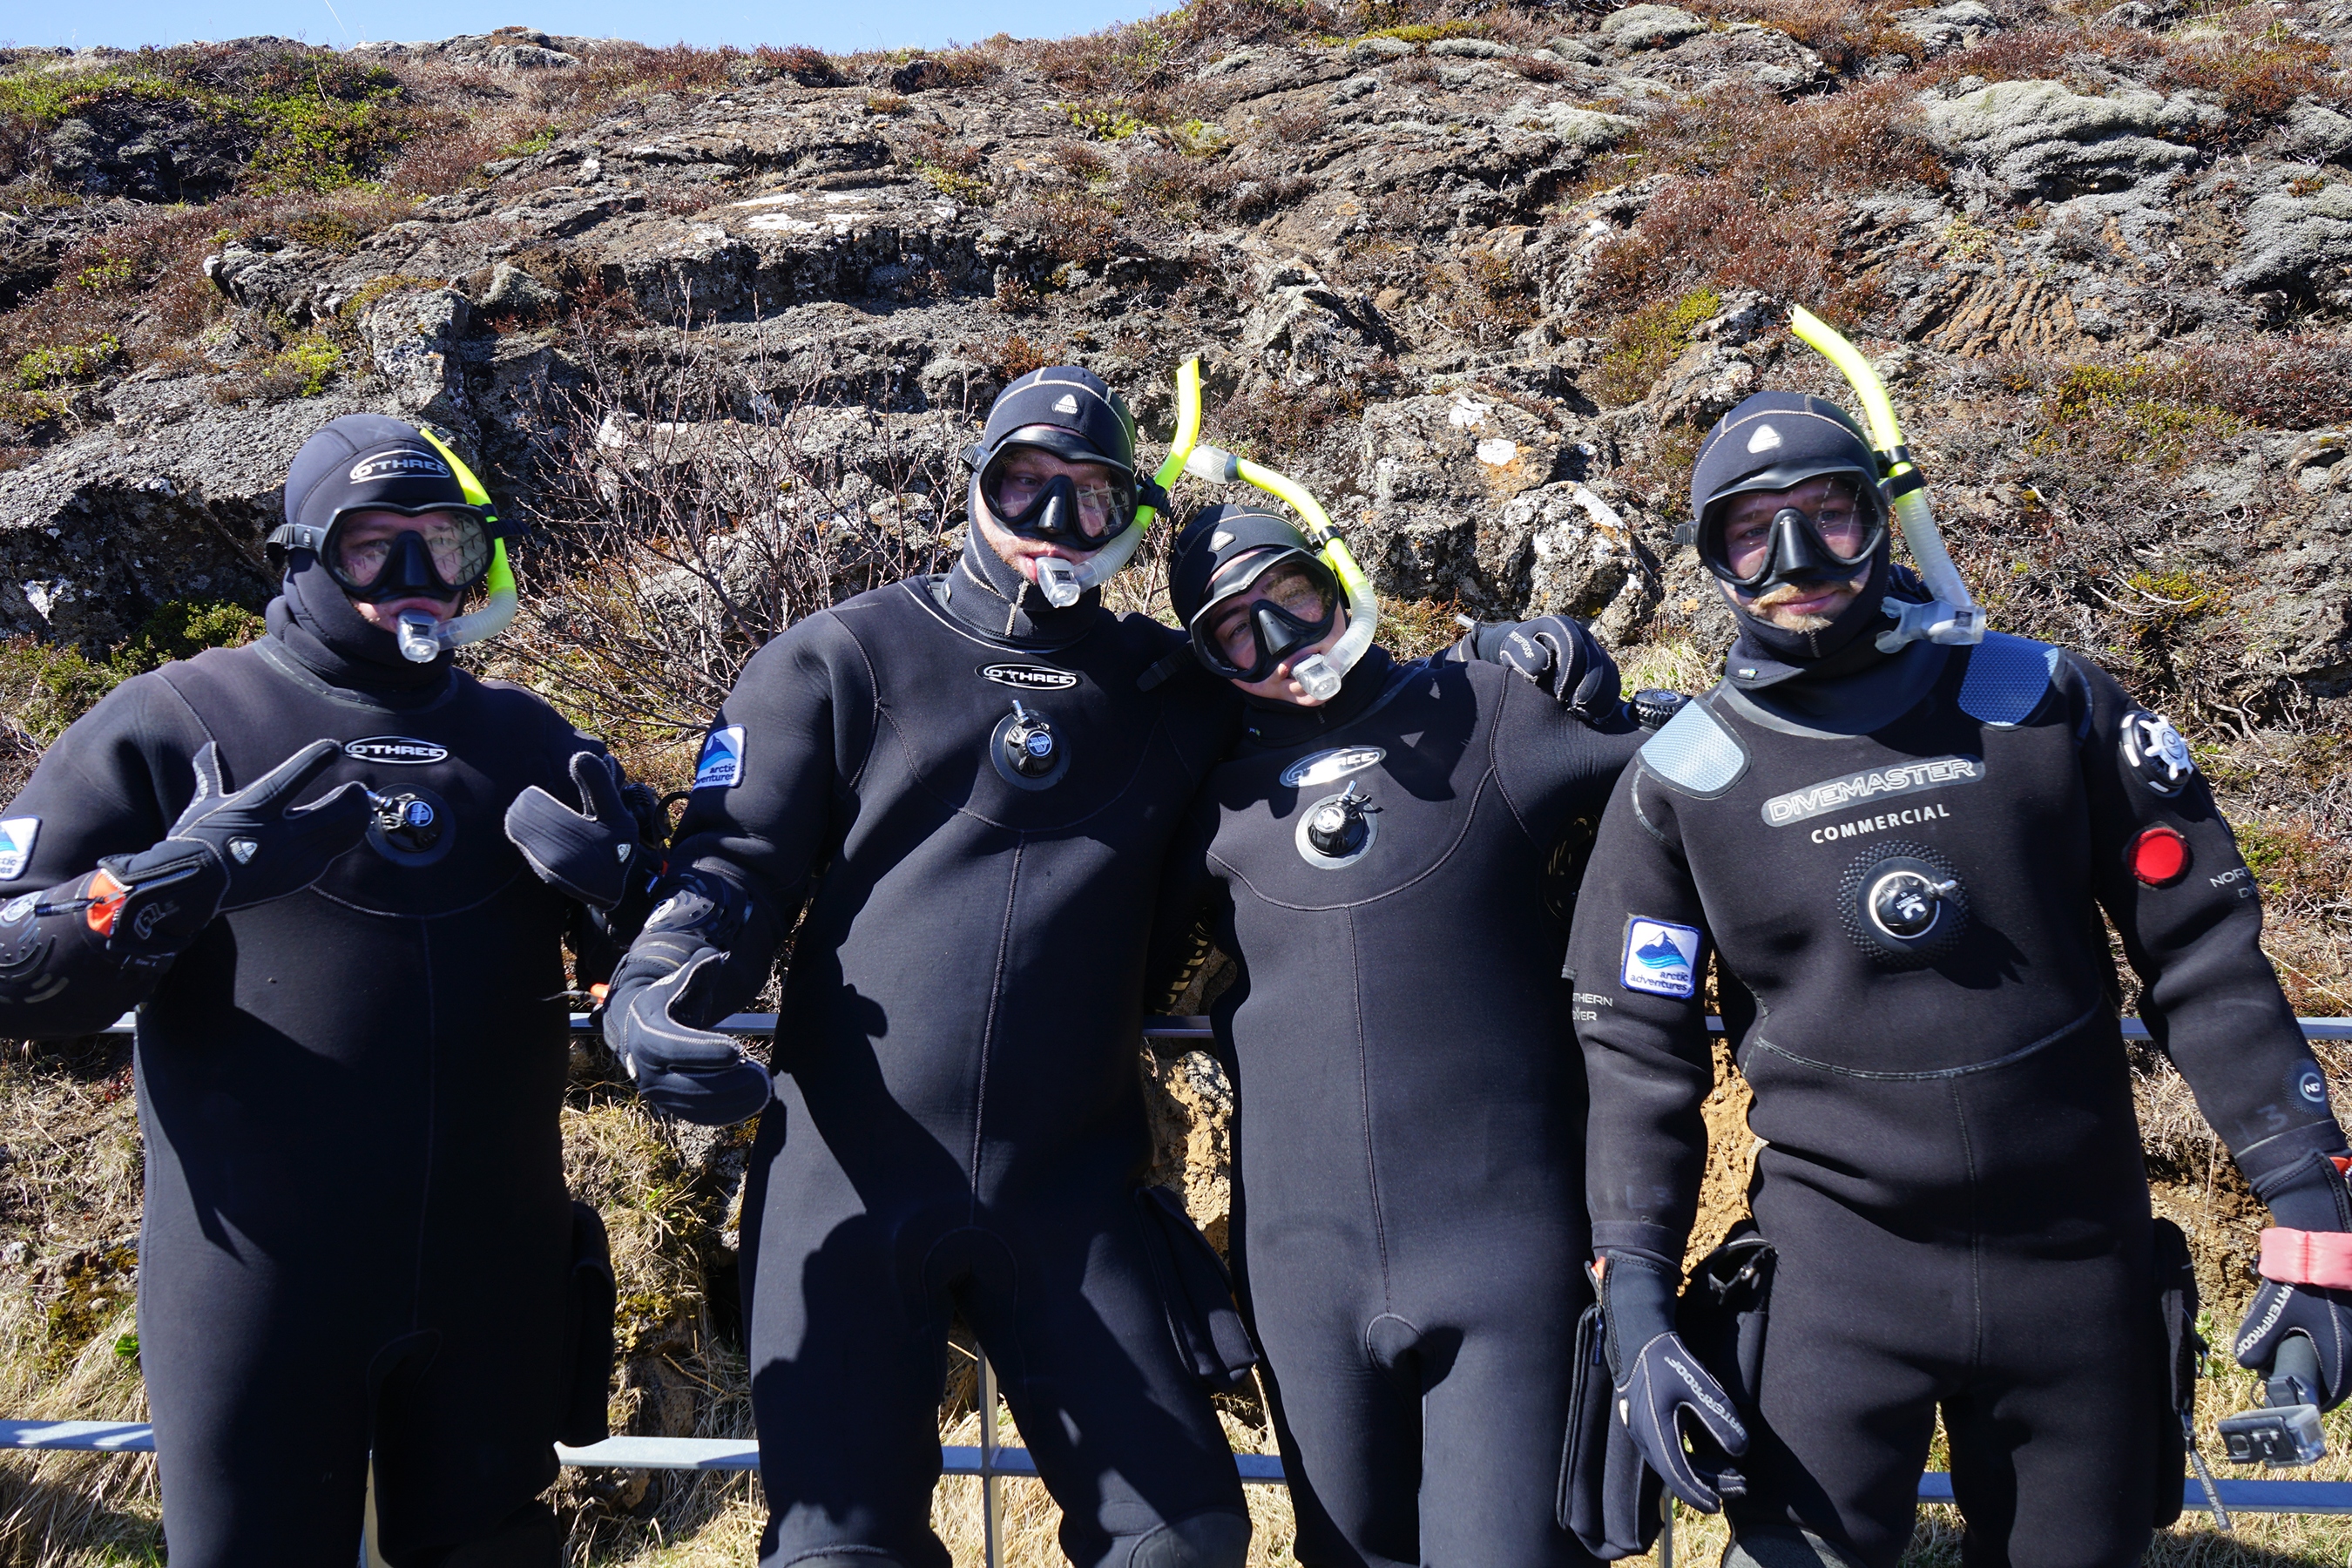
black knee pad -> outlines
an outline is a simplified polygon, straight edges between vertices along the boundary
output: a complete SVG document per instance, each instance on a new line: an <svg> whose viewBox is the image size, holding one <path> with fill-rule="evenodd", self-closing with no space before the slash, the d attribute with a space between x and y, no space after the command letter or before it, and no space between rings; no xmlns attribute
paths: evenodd
<svg viewBox="0 0 2352 1568"><path fill-rule="evenodd" d="M1162 1525L1143 1535L1119 1538L1104 1562L1104 1568L1244 1568L1252 1531L1248 1517L1222 1510L1192 1515Z"/></svg>
<svg viewBox="0 0 2352 1568"><path fill-rule="evenodd" d="M396 1568L563 1568L564 1535L551 1509L536 1500L511 1512L485 1533L459 1544L404 1554Z"/></svg>
<svg viewBox="0 0 2352 1568"><path fill-rule="evenodd" d="M1811 1531L1784 1525L1745 1529L1728 1545L1721 1561L1721 1568L1860 1568L1855 1559Z"/></svg>
<svg viewBox="0 0 2352 1568"><path fill-rule="evenodd" d="M860 1551L851 1552L827 1551L815 1555L793 1559L785 1568L908 1568L898 1558L875 1552Z"/></svg>

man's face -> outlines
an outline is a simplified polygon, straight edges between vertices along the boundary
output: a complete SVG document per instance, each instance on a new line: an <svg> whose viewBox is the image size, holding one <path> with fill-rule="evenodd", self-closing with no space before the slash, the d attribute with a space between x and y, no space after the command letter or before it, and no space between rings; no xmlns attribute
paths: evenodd
<svg viewBox="0 0 2352 1568"><path fill-rule="evenodd" d="M984 539L998 556L1033 583L1036 578L1036 561L1049 556L1072 561L1084 560L1084 553L1056 543L1015 535L998 523L995 511L1016 516L1035 501L1054 477L1068 477L1079 498L1079 530L1091 538L1104 538L1110 532L1116 496L1117 471L1102 464L1068 462L1040 447L1016 446L996 467L993 497L983 491L984 510L978 521Z"/></svg>
<svg viewBox="0 0 2352 1568"><path fill-rule="evenodd" d="M1323 613L1321 592L1307 574L1276 569L1266 572L1244 592L1218 605L1207 630L1227 659L1236 666L1247 668L1257 658L1255 637L1249 613L1253 606L1269 600L1310 624ZM1322 705L1289 672L1311 655L1329 650L1345 632L1349 621L1346 607L1342 604L1336 608L1332 627L1318 641L1291 652L1269 675L1255 682L1234 679L1230 684L1249 696L1308 708Z"/></svg>
<svg viewBox="0 0 2352 1568"><path fill-rule="evenodd" d="M436 569L446 581L462 581L467 572L457 535L465 518L432 513L413 517L391 510L362 510L341 515L332 542L338 559L331 563L344 579L365 585L380 573L390 558L394 542L404 531L421 534ZM354 609L370 624L392 631L403 615L423 615L442 623L455 616L458 604L418 595L379 603L353 599Z"/></svg>
<svg viewBox="0 0 2352 1568"><path fill-rule="evenodd" d="M1870 527L1846 481L1826 476L1807 480L1790 489L1744 494L1733 498L1727 509L1723 538L1724 562L1736 573L1746 574L1760 567L1769 548L1772 519L1782 508L1793 508L1811 517L1826 545L1842 557L1859 552ZM1853 603L1868 580L1867 563L1851 580L1780 584L1754 597L1727 584L1727 590L1743 608L1771 625L1796 632L1822 631Z"/></svg>

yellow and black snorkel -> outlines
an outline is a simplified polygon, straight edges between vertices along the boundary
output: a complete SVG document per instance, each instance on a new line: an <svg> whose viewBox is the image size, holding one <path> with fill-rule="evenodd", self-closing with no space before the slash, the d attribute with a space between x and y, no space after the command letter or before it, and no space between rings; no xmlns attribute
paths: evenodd
<svg viewBox="0 0 2352 1568"><path fill-rule="evenodd" d="M430 429L419 425L416 429L445 460L458 481L467 504L479 510L484 527L491 535L491 559L484 582L488 600L481 609L438 624L424 615L404 615L398 619L397 640L401 655L416 663L430 663L445 650L493 637L511 625L519 612L519 593L508 559L505 540L485 486L450 447Z"/></svg>
<svg viewBox="0 0 2352 1568"><path fill-rule="evenodd" d="M1883 381L1870 363L1843 334L1800 306L1791 306L1790 324L1793 333L1836 365L1862 401L1898 526L1933 600L1926 605L1887 600L1884 606L1897 625L1875 637L1879 650L1891 653L1917 639L1963 647L1981 642L1985 630L1983 613L1971 597L1942 541L1927 496L1924 480L1903 441L1899 423Z"/></svg>
<svg viewBox="0 0 2352 1568"><path fill-rule="evenodd" d="M1139 503L1129 525L1120 535L1083 561L1074 563L1049 556L1039 561L1037 581L1041 592L1055 609L1075 605L1085 593L1106 583L1133 558L1157 512L1151 505ZM1169 453L1153 478L1164 494L1182 472L1199 436L1202 421L1201 370L1198 357L1187 361L1177 372L1177 426Z"/></svg>
<svg viewBox="0 0 2352 1568"><path fill-rule="evenodd" d="M1287 503L1301 518L1305 536L1336 576L1347 596L1349 625L1328 651L1311 655L1291 666L1290 674L1316 702L1328 701L1339 693L1345 675L1371 646L1377 628L1377 601L1368 579L1320 504L1305 487L1286 475L1213 447L1195 447L1183 470L1209 482L1244 481Z"/></svg>

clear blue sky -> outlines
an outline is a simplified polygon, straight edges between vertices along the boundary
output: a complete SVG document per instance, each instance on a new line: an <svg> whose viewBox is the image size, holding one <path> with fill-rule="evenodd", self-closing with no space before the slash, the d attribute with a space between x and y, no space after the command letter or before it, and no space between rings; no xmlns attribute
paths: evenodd
<svg viewBox="0 0 2352 1568"><path fill-rule="evenodd" d="M488 6L440 0L213 0L195 5L152 0L111 0L89 7L24 1L0 6L0 40L22 46L145 46L271 33L338 47L362 39L429 39L520 24L550 33L625 37L653 44L686 42L699 46L807 43L835 52L967 41L1002 31L1026 37L1050 37L1087 31L1171 7L1169 0L872 0L845 4L772 5L743 0L670 0L658 5L616 0L503 0Z"/></svg>

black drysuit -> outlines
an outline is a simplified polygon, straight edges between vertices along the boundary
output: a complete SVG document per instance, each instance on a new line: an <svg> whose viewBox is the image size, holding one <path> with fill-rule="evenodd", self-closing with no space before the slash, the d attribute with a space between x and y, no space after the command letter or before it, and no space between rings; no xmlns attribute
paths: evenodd
<svg viewBox="0 0 2352 1568"><path fill-rule="evenodd" d="M413 852L374 832L305 890L214 919L163 975L138 1018L136 1075L146 1155L139 1310L142 1363L156 1430L166 1535L173 1568L350 1568L373 1447L381 1549L395 1563L443 1563L449 1546L499 1535L520 1509L538 1520L503 1549L468 1548L456 1563L551 1564L560 1542L531 1500L555 1478L558 1432L576 1440L574 1362L593 1363L577 1401L601 1427L605 1362L583 1352L573 1278L575 1215L564 1187L559 1121L568 1054L562 940L578 907L542 883L501 829L508 804L530 784L572 800L567 760L593 745L529 691L442 667L376 682L287 616L283 599L271 607L271 636L128 679L59 738L6 816L38 821L31 858L0 890L46 889L162 840L194 794L192 758L214 742L229 789L243 787L313 740L349 743L311 788L312 798L351 780L437 807L439 839ZM89 996L86 980L48 996L38 972L14 973L0 993L0 1036L75 1033L136 997Z"/></svg>
<svg viewBox="0 0 2352 1568"><path fill-rule="evenodd" d="M866 1552L922 1568L948 1562L929 1525L950 1314L958 1307L979 1335L1045 1481L1065 1511L1062 1543L1078 1564L1154 1568L1197 1529L1246 1540L1237 1473L1199 1371L1179 1354L1171 1257L1215 1272L1205 1241L1138 1186L1150 1152L1138 1062L1142 965L1154 877L1187 800L1233 735L1238 701L1196 669L1142 691L1138 682L1182 641L1143 616L1113 616L1090 595L1070 610L1025 610L982 581L1003 568L977 544L952 573L874 590L802 620L751 658L717 720L671 864L732 880L769 910L806 907L791 961L776 1038L777 1097L761 1119L744 1200L744 1283L763 1479L771 1506L762 1564ZM1034 778L1003 763L1016 707L1051 727Z"/></svg>
<svg viewBox="0 0 2352 1568"><path fill-rule="evenodd" d="M1556 1521L1555 1497L1589 1246L1582 1193L1583 1077L1560 970L1575 870L1618 775L1643 734L1625 720L1596 731L1520 676L1494 664L1430 661L1397 666L1375 647L1325 709L1253 710L1250 735L1202 790L1165 876L1150 977L1163 983L1207 940L1233 956L1240 973L1214 1003L1214 1026L1238 1088L1233 1256L1270 1373L1303 1563L1474 1563L1515 1568L1591 1562ZM1358 855L1326 855L1307 837L1308 818L1342 794L1359 798L1370 837Z"/></svg>
<svg viewBox="0 0 2352 1568"><path fill-rule="evenodd" d="M2257 941L2262 919L2249 872L2185 751L2165 766L2158 727L2104 672L2047 646L1997 635L1972 650L1916 644L1850 684L1851 703L1799 680L1750 694L1724 684L1649 740L1606 816L1585 882L1570 952L1593 1100L1589 1170L1595 1246L1679 1263L1700 1184L1711 1062L1704 1019L1705 952L1715 949L1726 1023L1754 1099L1756 1225L1778 1250L1746 1499L1727 1505L1737 1530L1804 1526L1874 1568L1895 1563L1912 1531L1915 1490L1940 1404L1971 1564L2129 1564L2179 1505L2180 1453L2152 1275L2150 1212L2101 910L2144 981L2143 1016L2252 1179L2343 1146L2319 1075Z"/></svg>

